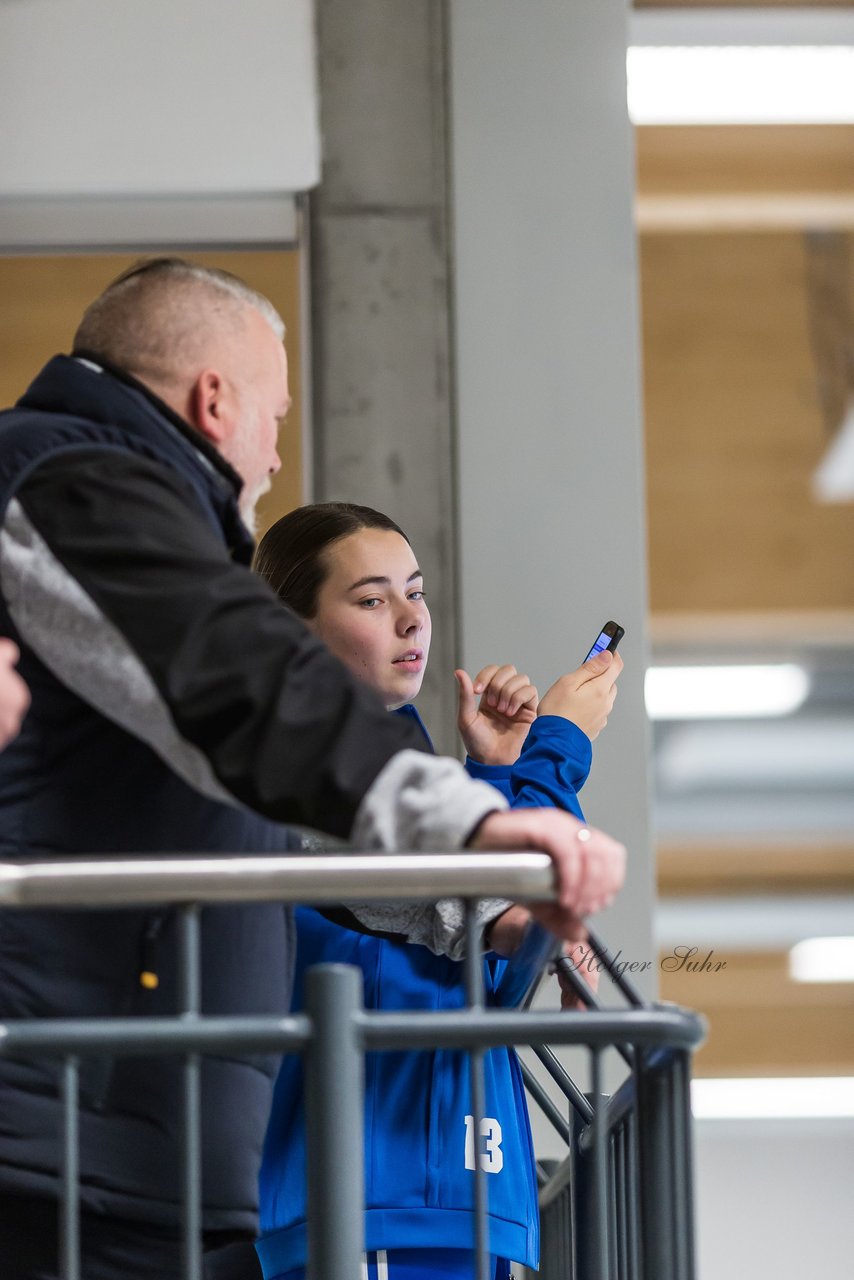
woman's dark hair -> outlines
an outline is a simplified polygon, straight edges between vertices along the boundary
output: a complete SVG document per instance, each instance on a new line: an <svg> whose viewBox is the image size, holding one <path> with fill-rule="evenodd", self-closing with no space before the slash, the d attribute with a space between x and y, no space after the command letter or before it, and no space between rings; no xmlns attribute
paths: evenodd
<svg viewBox="0 0 854 1280"><path fill-rule="evenodd" d="M256 572L267 581L282 601L302 618L314 618L317 609L318 593L329 571L323 554L330 545L364 528L371 528L397 532L409 543L408 537L398 525L386 515L369 507L340 502L329 502L309 505L297 508L278 520L262 538L256 551L253 566Z"/></svg>

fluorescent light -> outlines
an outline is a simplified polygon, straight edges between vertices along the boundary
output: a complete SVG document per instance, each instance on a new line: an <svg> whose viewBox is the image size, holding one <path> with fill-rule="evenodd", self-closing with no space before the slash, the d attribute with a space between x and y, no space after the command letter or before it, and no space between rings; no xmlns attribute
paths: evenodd
<svg viewBox="0 0 854 1280"><path fill-rule="evenodd" d="M769 665L729 666L653 667L646 672L645 695L648 715L654 720L672 720L784 716L803 704L809 690L809 680L806 671L796 664Z"/></svg>
<svg viewBox="0 0 854 1280"><path fill-rule="evenodd" d="M637 125L716 124L854 123L854 46L749 47L682 47L633 47L628 50L627 62L629 115Z"/></svg>
<svg viewBox="0 0 854 1280"><path fill-rule="evenodd" d="M854 1117L854 1077L776 1077L759 1078L699 1079L692 1081L691 1090L693 1115L698 1119L753 1119L776 1118L789 1119Z"/></svg>
<svg viewBox="0 0 854 1280"><path fill-rule="evenodd" d="M854 936L826 936L805 939L793 946L789 954L789 971L793 980L806 983L854 982Z"/></svg>

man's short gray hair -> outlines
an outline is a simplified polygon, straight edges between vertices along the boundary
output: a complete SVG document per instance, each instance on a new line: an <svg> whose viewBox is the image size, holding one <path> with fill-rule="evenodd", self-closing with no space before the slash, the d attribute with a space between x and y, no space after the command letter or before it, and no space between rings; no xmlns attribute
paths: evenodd
<svg viewBox="0 0 854 1280"><path fill-rule="evenodd" d="M215 323L238 327L244 322L246 307L251 307L263 317L281 342L286 328L277 311L266 297L229 272L196 264L180 258L166 257L141 260L114 280L86 310L73 342L73 353L98 357L141 377L167 378L185 364L203 359L206 337Z"/></svg>

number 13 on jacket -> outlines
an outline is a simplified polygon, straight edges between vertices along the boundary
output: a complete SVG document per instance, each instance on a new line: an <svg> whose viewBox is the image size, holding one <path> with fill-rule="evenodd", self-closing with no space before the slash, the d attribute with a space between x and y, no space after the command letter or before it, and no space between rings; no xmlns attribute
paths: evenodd
<svg viewBox="0 0 854 1280"><path fill-rule="evenodd" d="M480 1136L483 1141L480 1153L480 1166L486 1173L498 1174L504 1166L504 1156L501 1148L502 1134L501 1126L495 1118L485 1117L480 1122ZM465 1169L475 1170L475 1124L473 1115L465 1115Z"/></svg>

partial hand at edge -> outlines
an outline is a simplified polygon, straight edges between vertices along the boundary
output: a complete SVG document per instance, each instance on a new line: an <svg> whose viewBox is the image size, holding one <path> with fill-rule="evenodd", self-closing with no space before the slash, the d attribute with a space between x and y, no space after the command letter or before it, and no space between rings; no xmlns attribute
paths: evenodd
<svg viewBox="0 0 854 1280"><path fill-rule="evenodd" d="M17 734L30 704L30 692L25 682L15 669L20 657L18 646L10 639L3 637L0 641L0 749L4 748Z"/></svg>

